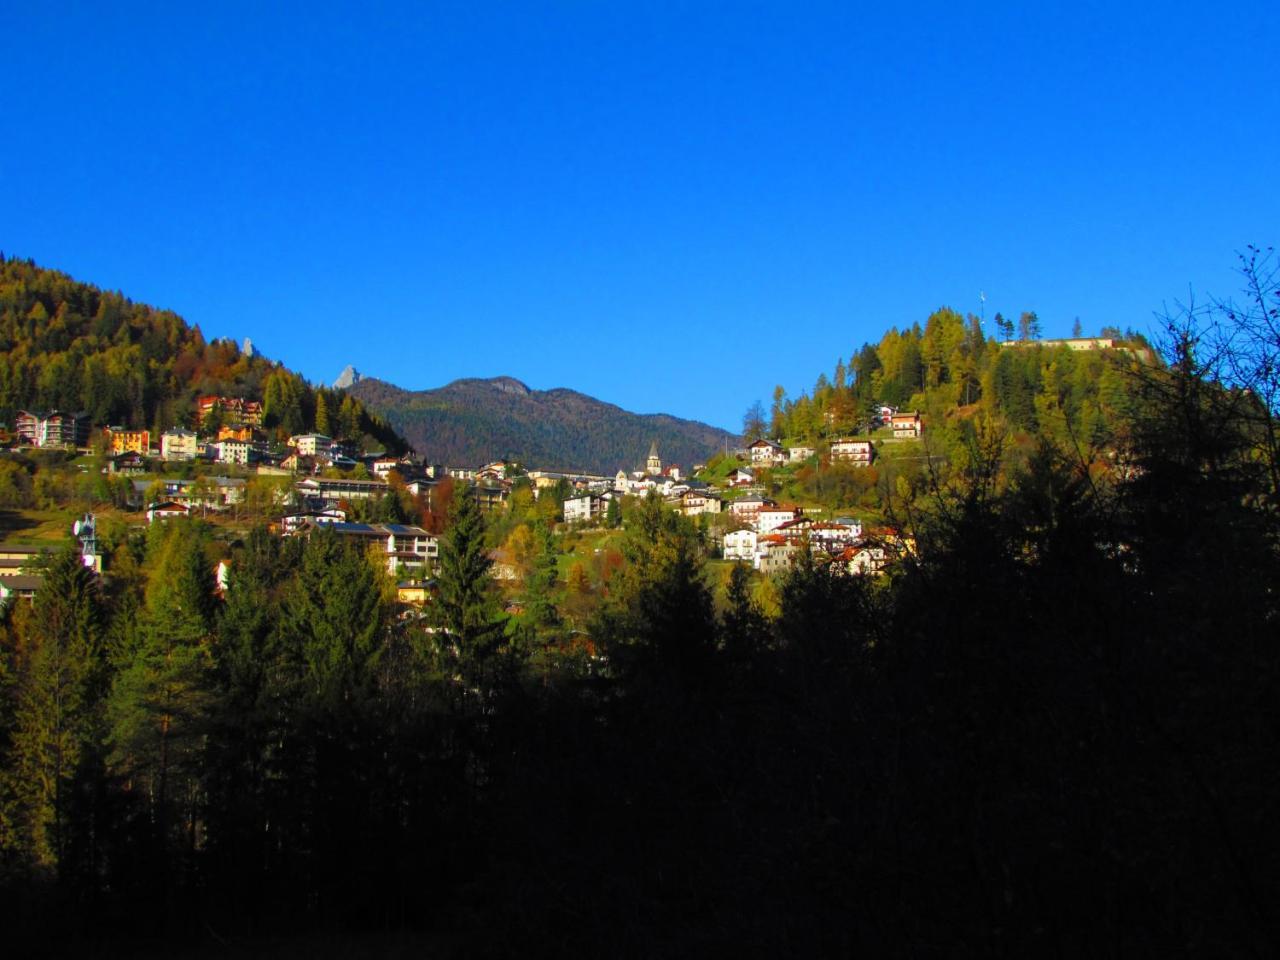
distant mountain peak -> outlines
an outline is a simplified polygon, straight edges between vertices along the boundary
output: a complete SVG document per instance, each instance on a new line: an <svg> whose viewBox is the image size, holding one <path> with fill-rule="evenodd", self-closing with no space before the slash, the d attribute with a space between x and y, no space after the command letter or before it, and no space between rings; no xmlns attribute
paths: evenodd
<svg viewBox="0 0 1280 960"><path fill-rule="evenodd" d="M356 370L353 365L348 364L343 370L332 386L336 389L347 389L363 379L362 375Z"/></svg>

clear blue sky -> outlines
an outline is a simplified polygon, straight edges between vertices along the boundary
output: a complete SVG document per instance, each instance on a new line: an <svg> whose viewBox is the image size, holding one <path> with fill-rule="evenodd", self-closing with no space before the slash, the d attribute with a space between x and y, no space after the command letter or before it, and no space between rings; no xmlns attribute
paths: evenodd
<svg viewBox="0 0 1280 960"><path fill-rule="evenodd" d="M669 412L737 429L746 406L781 383L793 395L887 327L921 321L940 304L975 313L985 289L988 315L1037 309L1048 334L1065 335L1077 315L1088 332L1107 324L1145 328L1165 300L1234 289L1234 253L1248 243L1280 244L1280 20L1269 5L1064 3L897 5L607 2L351 4L89 4L0 0L4 146L0 151L0 249L179 312L211 336L245 337L315 381L331 381L345 364L410 388L436 386L461 376L515 375L537 389L567 385L639 412Z"/></svg>

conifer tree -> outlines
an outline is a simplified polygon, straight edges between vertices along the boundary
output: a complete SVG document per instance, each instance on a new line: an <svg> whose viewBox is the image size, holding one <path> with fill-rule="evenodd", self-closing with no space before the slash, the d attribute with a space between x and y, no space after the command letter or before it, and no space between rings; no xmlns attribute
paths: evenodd
<svg viewBox="0 0 1280 960"><path fill-rule="evenodd" d="M106 670L95 578L81 563L77 550L70 545L54 555L25 624L25 657L17 666L11 754L7 775L21 845L31 865L57 876L75 829L70 817L76 788L98 759L101 739L100 709Z"/></svg>
<svg viewBox="0 0 1280 960"><path fill-rule="evenodd" d="M460 485L455 489L450 512L450 526L441 542L439 576L438 623L445 632L466 675L478 677L485 663L495 651L499 636L499 626L495 616L490 575L492 563L485 549L483 517L474 498L465 486Z"/></svg>

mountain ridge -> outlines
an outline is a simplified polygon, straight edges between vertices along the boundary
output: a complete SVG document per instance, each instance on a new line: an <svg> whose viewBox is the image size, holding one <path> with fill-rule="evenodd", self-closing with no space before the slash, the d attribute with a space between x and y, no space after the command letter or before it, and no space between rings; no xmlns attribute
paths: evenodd
<svg viewBox="0 0 1280 960"><path fill-rule="evenodd" d="M434 461L455 464L480 463L504 456L534 467L587 470L602 473L641 467L651 443L657 441L663 461L687 467L738 441L737 436L715 426L662 413L639 414L565 386L536 391L515 377L459 378L437 388L410 390L374 377L364 377L347 390L389 421L419 453Z"/></svg>

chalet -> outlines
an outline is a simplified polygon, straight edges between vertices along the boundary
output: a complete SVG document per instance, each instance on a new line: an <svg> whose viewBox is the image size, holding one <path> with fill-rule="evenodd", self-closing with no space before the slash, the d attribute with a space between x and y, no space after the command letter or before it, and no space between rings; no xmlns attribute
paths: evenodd
<svg viewBox="0 0 1280 960"><path fill-rule="evenodd" d="M189 506L172 499L156 501L149 505L146 512L146 516L149 523L185 517L189 515Z"/></svg>
<svg viewBox="0 0 1280 960"><path fill-rule="evenodd" d="M203 426L216 409L229 421L256 426L262 425L262 406L260 402L234 397L208 395L197 398L196 405L196 420L198 426Z"/></svg>
<svg viewBox="0 0 1280 960"><path fill-rule="evenodd" d="M799 445L788 448L787 453L789 461L793 463L804 461L814 456L816 452L815 447Z"/></svg>
<svg viewBox="0 0 1280 960"><path fill-rule="evenodd" d="M686 489L673 501L676 508L686 516L694 516L706 514L719 514L722 509L722 501L717 497L703 490Z"/></svg>
<svg viewBox="0 0 1280 960"><path fill-rule="evenodd" d="M726 483L730 488L737 487L748 486L755 483L755 474L750 470L742 468L735 468L726 477Z"/></svg>
<svg viewBox="0 0 1280 960"><path fill-rule="evenodd" d="M777 442L762 438L752 443L748 448L752 464L770 464L782 462L786 459L781 446Z"/></svg>
<svg viewBox="0 0 1280 960"><path fill-rule="evenodd" d="M921 436L922 430L922 421L919 413L914 411L894 413L890 419L891 427L896 438L917 438Z"/></svg>
<svg viewBox="0 0 1280 960"><path fill-rule="evenodd" d="M174 429L164 432L161 436L161 457L167 461L178 461L195 459L199 454L199 447L197 436L194 432L183 429Z"/></svg>
<svg viewBox="0 0 1280 960"><path fill-rule="evenodd" d="M874 447L872 442L868 440L859 440L848 438L839 438L831 442L830 451L832 460L848 462L855 466L869 466L874 458Z"/></svg>
<svg viewBox="0 0 1280 960"><path fill-rule="evenodd" d="M150 448L150 430L129 430L123 427L114 426L104 428L103 433L110 453L116 455L126 452L136 452L144 455L148 453Z"/></svg>

